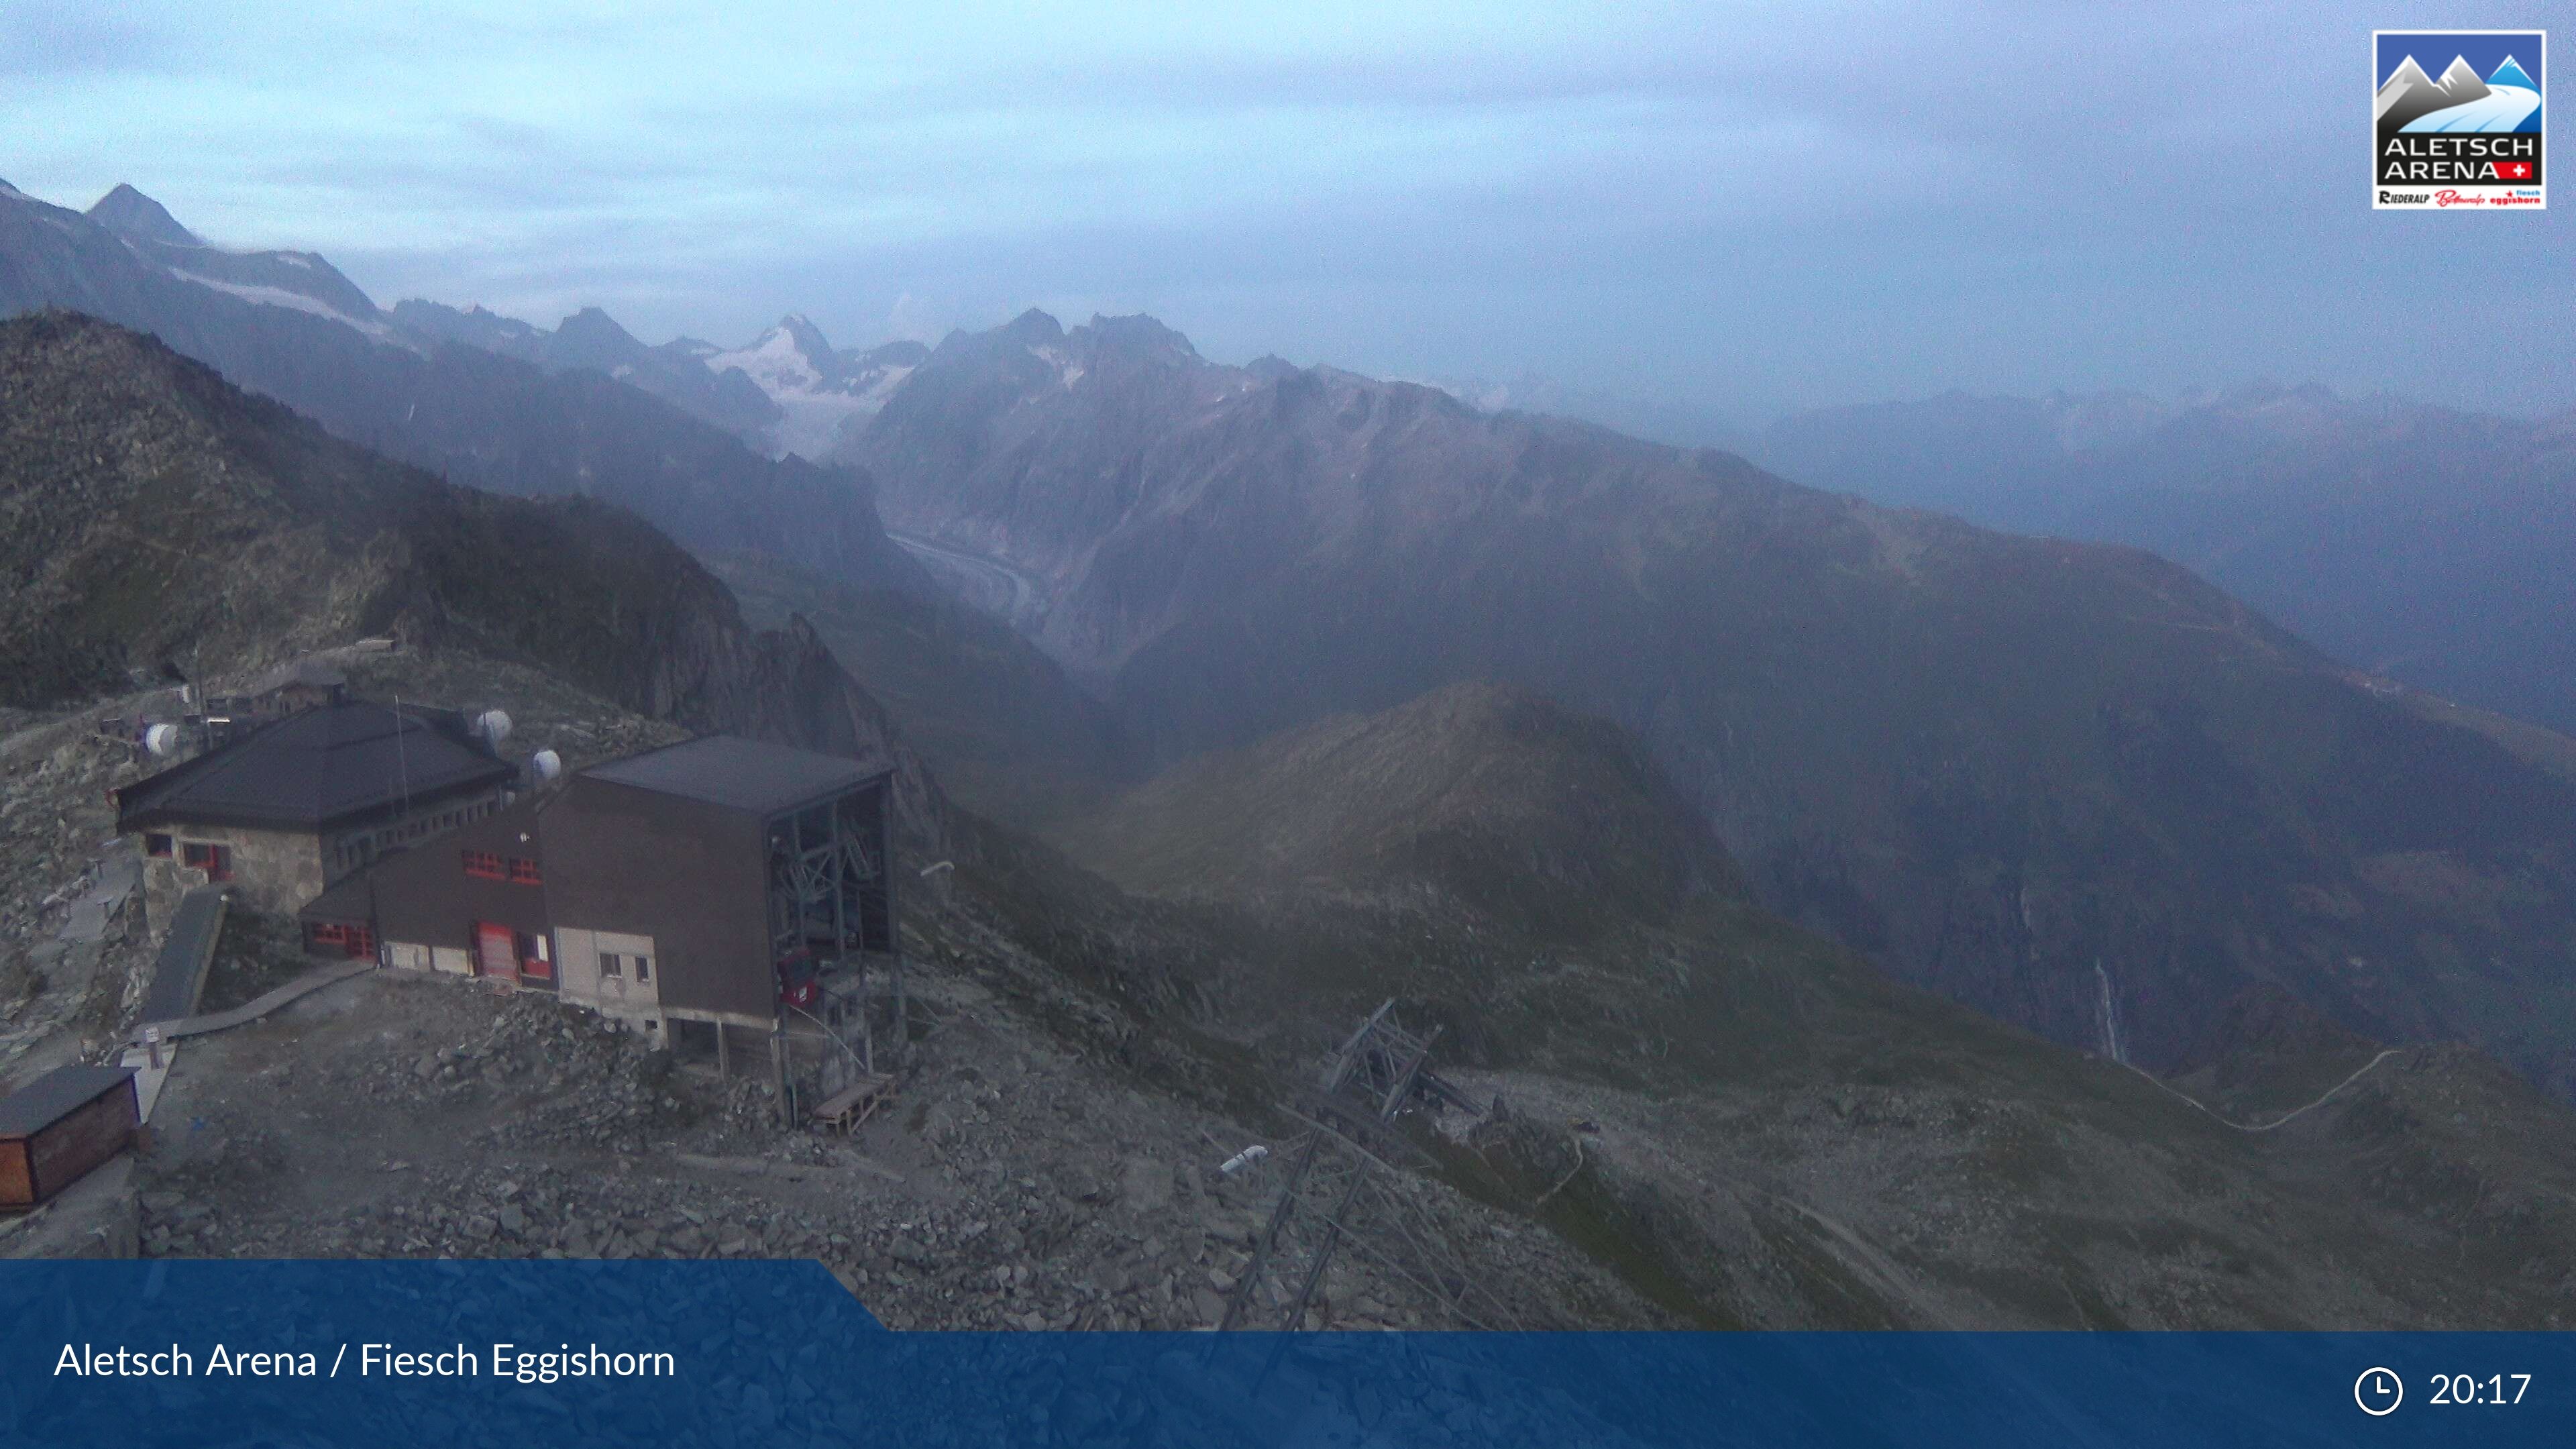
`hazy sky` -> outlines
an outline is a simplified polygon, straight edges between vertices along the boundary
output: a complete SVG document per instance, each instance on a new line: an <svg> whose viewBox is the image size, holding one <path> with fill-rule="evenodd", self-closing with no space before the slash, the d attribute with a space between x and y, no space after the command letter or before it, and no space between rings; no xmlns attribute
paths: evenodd
<svg viewBox="0 0 2576 1449"><path fill-rule="evenodd" d="M1793 406L1926 394L2311 381L2520 413L2576 406L2576 172L2545 215L2373 214L2367 207L2371 16L2350 6L1724 5L1176 6L449 4L343 6L12 0L0 5L0 178L77 207L129 179L217 243L319 249L385 304L413 294L552 321L595 302L652 342L681 331L733 343L795 309L843 344L992 324L1032 304L1064 315L1149 310L1227 361L1267 352L1400 377L1543 373L1586 388L1747 420ZM2409 5L2405 26L2530 24L2576 40L2576 2L2487 10Z"/></svg>

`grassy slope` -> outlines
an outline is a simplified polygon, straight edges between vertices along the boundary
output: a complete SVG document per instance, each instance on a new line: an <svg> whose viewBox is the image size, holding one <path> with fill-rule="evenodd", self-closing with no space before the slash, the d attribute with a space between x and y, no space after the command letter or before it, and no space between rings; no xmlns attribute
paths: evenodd
<svg viewBox="0 0 2576 1449"><path fill-rule="evenodd" d="M1215 1025L1286 1071L1385 995L1447 1030L1444 1061L1520 1110L1441 1152L1454 1183L1533 1214L1684 1316L1717 1325L2390 1325L2548 1323L2571 1272L2567 1115L2467 1053L2410 1052L2287 1131L2243 1133L2128 1068L2065 1051L1887 979L1849 954L1744 902L1722 855L1669 817L1687 818L1615 734L1514 693L1467 685L1368 718L1343 717L1179 768L1052 836L1074 856L1166 901L1155 935L1198 963L1193 988ZM2426 1267L2428 1243L2465 1270Z"/></svg>

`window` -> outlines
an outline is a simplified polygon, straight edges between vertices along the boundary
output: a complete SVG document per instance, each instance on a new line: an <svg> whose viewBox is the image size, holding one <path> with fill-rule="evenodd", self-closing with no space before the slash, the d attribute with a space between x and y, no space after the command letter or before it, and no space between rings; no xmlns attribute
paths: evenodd
<svg viewBox="0 0 2576 1449"><path fill-rule="evenodd" d="M231 852L228 846L201 842L180 842L181 865L188 868L205 870L210 882L228 881L232 877Z"/></svg>
<svg viewBox="0 0 2576 1449"><path fill-rule="evenodd" d="M352 925L315 921L308 926L307 937L308 950L314 954L338 954L353 959L372 957L375 953L375 943L371 927L367 925Z"/></svg>
<svg viewBox="0 0 2576 1449"><path fill-rule="evenodd" d="M467 850L462 852L463 867L466 874L473 877L496 880L505 879L502 859L495 853Z"/></svg>
<svg viewBox="0 0 2576 1449"><path fill-rule="evenodd" d="M508 878L512 883L529 884L542 884L542 878L538 861L529 858L513 857L508 860Z"/></svg>
<svg viewBox="0 0 2576 1449"><path fill-rule="evenodd" d="M652 964L650 956L635 956L635 980L640 983L646 983L652 981Z"/></svg>
<svg viewBox="0 0 2576 1449"><path fill-rule="evenodd" d="M173 837L165 833L152 833L144 837L146 855L157 858L169 858L173 853Z"/></svg>
<svg viewBox="0 0 2576 1449"><path fill-rule="evenodd" d="M599 974L604 978L623 976L620 956L614 953L600 953L599 958Z"/></svg>

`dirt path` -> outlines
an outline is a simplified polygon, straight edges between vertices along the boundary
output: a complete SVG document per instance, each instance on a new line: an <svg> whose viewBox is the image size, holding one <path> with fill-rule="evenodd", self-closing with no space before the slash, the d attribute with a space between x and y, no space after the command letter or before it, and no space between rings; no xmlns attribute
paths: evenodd
<svg viewBox="0 0 2576 1449"><path fill-rule="evenodd" d="M2369 1061L2315 1099L2269 1122L2252 1124L2235 1122L2148 1072L2124 1062L2120 1063L2155 1085L2164 1092L2188 1104L2222 1125L2247 1133L2270 1132L2323 1105L2390 1057L2400 1054L2405 1048L2385 1048Z"/></svg>

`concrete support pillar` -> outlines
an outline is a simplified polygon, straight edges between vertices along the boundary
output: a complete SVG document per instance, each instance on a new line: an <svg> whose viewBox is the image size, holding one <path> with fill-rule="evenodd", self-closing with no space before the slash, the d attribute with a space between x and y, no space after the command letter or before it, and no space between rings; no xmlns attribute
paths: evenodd
<svg viewBox="0 0 2576 1449"><path fill-rule="evenodd" d="M770 1041L770 1047L781 1126L792 1129L795 1124L795 1110L788 1064L788 1050L783 1019L773 1030Z"/></svg>

